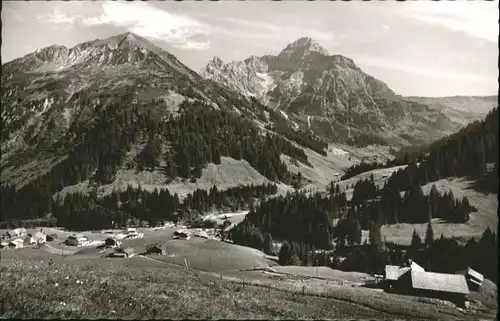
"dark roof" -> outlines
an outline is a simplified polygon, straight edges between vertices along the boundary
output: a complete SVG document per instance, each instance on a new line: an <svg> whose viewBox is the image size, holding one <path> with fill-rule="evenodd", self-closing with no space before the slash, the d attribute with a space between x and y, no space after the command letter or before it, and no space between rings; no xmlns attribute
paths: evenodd
<svg viewBox="0 0 500 321"><path fill-rule="evenodd" d="M429 290L433 291L454 293L469 294L468 286L464 275L456 274L448 274L429 272L425 272L411 271L411 279L412 287L415 289Z"/></svg>

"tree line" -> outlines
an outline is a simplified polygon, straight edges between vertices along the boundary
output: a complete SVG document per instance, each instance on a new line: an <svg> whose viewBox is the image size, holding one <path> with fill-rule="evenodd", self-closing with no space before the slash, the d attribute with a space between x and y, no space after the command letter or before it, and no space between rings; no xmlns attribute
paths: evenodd
<svg viewBox="0 0 500 321"><path fill-rule="evenodd" d="M201 177L202 169L210 162L220 164L222 156L227 156L239 160L245 160L263 175L272 181L280 181L291 184L297 180L296 175L290 172L280 158L281 154L285 154L307 165L311 166L303 150L298 148L282 137L273 133L261 134L254 124L248 119L228 111L214 109L199 103L191 103L185 100L180 106L181 114L177 117L171 115L168 121L160 123L155 117L151 118L147 127L151 135L143 153L138 157L139 165L144 168L158 166L161 160L161 141L168 142L169 146L164 156L165 166L165 173L169 178L181 177L189 179Z"/></svg>
<svg viewBox="0 0 500 321"><path fill-rule="evenodd" d="M97 229L117 227L134 226L146 223L151 226L162 224L167 221L194 221L204 212L217 210L221 211L230 210L234 211L248 209L256 200L277 193L277 187L273 184L240 186L220 191L215 185L208 191L199 189L185 196L184 200L181 200L177 193L172 194L166 189L148 191L140 186L134 187L130 185L123 191L114 191L110 194L98 199L96 195L79 193L67 194L64 198L60 197L55 200L53 207L53 214L59 225L72 229L80 230Z"/></svg>
<svg viewBox="0 0 500 321"><path fill-rule="evenodd" d="M449 177L467 177L480 180L487 178L482 189L494 192L498 187L497 181L493 180L494 175L487 168L488 163L493 164L493 172L497 171L498 165L498 106L488 113L484 120L474 122L457 132L430 144L398 155L392 160L382 163L375 162L371 163L362 162L348 168L342 180L350 178L366 171L403 165L417 164L421 165L403 169L393 175L396 182L392 182L393 186L399 186L399 190L406 190L411 183L409 177L418 180L422 185Z"/></svg>
<svg viewBox="0 0 500 321"><path fill-rule="evenodd" d="M129 88L123 93L106 96L96 103L83 94L78 97L82 106L92 106L98 118L90 127L83 121L72 123L65 136L45 152L52 154L67 153L67 157L57 164L48 172L25 185L18 190L4 183L0 189L0 197L10 200L2 203L2 212L8 214L8 220L38 218L52 211L52 196L66 186L74 185L88 179L91 184L102 184L111 183L117 171L123 164L127 153L140 137L146 136L146 145L136 158L140 169L151 169L159 166L170 180L180 177L194 180L201 176L201 171L209 162L220 163L222 155L248 161L250 165L272 181L280 181L298 187L303 183L303 177L290 172L280 158L281 154L285 154L305 164L310 166L304 151L273 132L262 135L253 123L247 117L225 109L217 110L202 103L185 101L180 107L180 116L171 115L165 118L165 108L161 108L153 103L133 101L133 90ZM259 106L247 107L247 113L260 111ZM33 200L33 202L21 201L25 199Z"/></svg>

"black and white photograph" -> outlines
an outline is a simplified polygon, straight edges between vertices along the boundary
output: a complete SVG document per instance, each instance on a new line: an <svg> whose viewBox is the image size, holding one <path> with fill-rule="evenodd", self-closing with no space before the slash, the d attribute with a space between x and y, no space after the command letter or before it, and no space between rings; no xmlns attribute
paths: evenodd
<svg viewBox="0 0 500 321"><path fill-rule="evenodd" d="M498 250L499 70L499 0L416 1L266 1L142 1L1 1L0 241L0 319L12 319L315 320L498 320Z"/></svg>

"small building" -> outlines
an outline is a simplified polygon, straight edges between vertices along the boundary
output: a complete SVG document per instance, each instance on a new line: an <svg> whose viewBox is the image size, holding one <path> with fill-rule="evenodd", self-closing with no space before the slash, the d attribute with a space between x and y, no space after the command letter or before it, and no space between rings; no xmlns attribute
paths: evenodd
<svg viewBox="0 0 500 321"><path fill-rule="evenodd" d="M24 239L24 244L28 245L32 245L37 243L34 237L30 234L28 234Z"/></svg>
<svg viewBox="0 0 500 321"><path fill-rule="evenodd" d="M385 281L385 284L389 290L398 290L398 286L400 285L398 282L402 276L412 269L409 267L405 267L390 265L386 265L385 268L385 273L384 277Z"/></svg>
<svg viewBox="0 0 500 321"><path fill-rule="evenodd" d="M137 233L137 229L135 228L127 228L125 232L128 233Z"/></svg>
<svg viewBox="0 0 500 321"><path fill-rule="evenodd" d="M166 249L165 246L157 244L153 246L147 250L147 254L164 255L168 254Z"/></svg>
<svg viewBox="0 0 500 321"><path fill-rule="evenodd" d="M8 243L8 247L12 249L17 249L22 248L24 243L23 239L19 238L17 238Z"/></svg>
<svg viewBox="0 0 500 321"><path fill-rule="evenodd" d="M178 230L174 232L173 238L176 239L189 240L191 237L190 233L186 231L184 231Z"/></svg>
<svg viewBox="0 0 500 321"><path fill-rule="evenodd" d="M45 243L46 241L47 236L42 232L38 231L40 232L36 232L33 236L33 238L36 242L37 243Z"/></svg>
<svg viewBox="0 0 500 321"><path fill-rule="evenodd" d="M112 238L106 238L104 242L104 246L107 247L116 247L122 244L121 243L119 240Z"/></svg>
<svg viewBox="0 0 500 321"><path fill-rule="evenodd" d="M56 240L57 239L57 235L56 234L52 234L50 235L46 235L46 242L52 242Z"/></svg>
<svg viewBox="0 0 500 321"><path fill-rule="evenodd" d="M71 246L78 246L85 242L88 242L89 240L87 236L84 236L80 234L76 234L78 235L71 235L66 239L65 244Z"/></svg>
<svg viewBox="0 0 500 321"><path fill-rule="evenodd" d="M409 285L408 293L414 295L441 299L450 301L461 307L465 307L466 296L470 293L468 287L467 282L464 275L456 274L449 274L429 272L410 271L400 278L400 283Z"/></svg>
<svg viewBox="0 0 500 321"><path fill-rule="evenodd" d="M17 234L18 237L22 237L26 236L27 232L28 231L24 228L17 228L12 231Z"/></svg>
<svg viewBox="0 0 500 321"><path fill-rule="evenodd" d="M0 249L7 248L9 244L8 242L1 242L0 245Z"/></svg>
<svg viewBox="0 0 500 321"><path fill-rule="evenodd" d="M465 276L468 286L470 291L479 291L482 286L484 280L484 276L478 272L469 267L467 269L458 271L457 270L456 274L460 274Z"/></svg>
<svg viewBox="0 0 500 321"><path fill-rule="evenodd" d="M134 249L129 247L129 248L122 249L124 248L118 248L108 256L116 258L128 258L133 256L134 254Z"/></svg>
<svg viewBox="0 0 500 321"><path fill-rule="evenodd" d="M19 235L13 230L9 230L4 234L3 239L8 240L13 239L19 237Z"/></svg>

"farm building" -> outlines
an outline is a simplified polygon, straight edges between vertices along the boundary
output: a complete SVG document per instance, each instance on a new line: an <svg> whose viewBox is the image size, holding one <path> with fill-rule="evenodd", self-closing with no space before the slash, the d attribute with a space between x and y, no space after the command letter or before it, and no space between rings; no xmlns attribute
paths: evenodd
<svg viewBox="0 0 500 321"><path fill-rule="evenodd" d="M87 241L89 240L87 236L84 236L79 234L77 235L72 235L68 237L65 241L66 246L67 245L74 246L78 246L85 242L89 242Z"/></svg>
<svg viewBox="0 0 500 321"><path fill-rule="evenodd" d="M167 254L167 251L164 245L156 244L147 250L147 254L165 255Z"/></svg>
<svg viewBox="0 0 500 321"><path fill-rule="evenodd" d="M17 228L12 231L19 237L23 237L26 236L27 230L24 228Z"/></svg>
<svg viewBox="0 0 500 321"><path fill-rule="evenodd" d="M128 258L133 256L134 254L134 249L132 248L124 248L126 249L120 248L118 248L108 256L118 258Z"/></svg>
<svg viewBox="0 0 500 321"><path fill-rule="evenodd" d="M56 234L52 234L50 235L46 235L46 241L48 242L52 242L56 240L57 239L57 235Z"/></svg>
<svg viewBox="0 0 500 321"><path fill-rule="evenodd" d="M24 244L29 245L37 244L36 243L36 241L34 237L30 234L28 234L24 239Z"/></svg>
<svg viewBox="0 0 500 321"><path fill-rule="evenodd" d="M44 243L46 242L47 236L42 232L36 232L33 236L34 240L38 243Z"/></svg>
<svg viewBox="0 0 500 321"><path fill-rule="evenodd" d="M8 240L20 237L20 236L16 230L8 230L2 237L2 239L7 240Z"/></svg>
<svg viewBox="0 0 500 321"><path fill-rule="evenodd" d="M457 273L455 274L460 274L465 276L469 289L469 290L474 291L479 291L482 286L482 284L484 280L484 276L478 272L468 267L467 269L455 272Z"/></svg>
<svg viewBox="0 0 500 321"><path fill-rule="evenodd" d="M106 238L104 242L105 247L116 247L122 244L121 243L119 240L112 238Z"/></svg>
<svg viewBox="0 0 500 321"><path fill-rule="evenodd" d="M17 239L15 239L10 242L9 241L8 247L12 249L15 249L22 248L24 243L23 240L24 239L19 238Z"/></svg>
<svg viewBox="0 0 500 321"><path fill-rule="evenodd" d="M422 268L416 265L416 269L409 266L403 267L387 265L385 269L385 281L388 288L396 292L400 293L447 300L461 306L465 306L466 297L469 293L466 279L464 275L456 274L447 274L421 271Z"/></svg>
<svg viewBox="0 0 500 321"><path fill-rule="evenodd" d="M410 267L405 267L390 265L386 265L385 268L385 276L384 274L386 284L388 288L388 289L397 290L399 284L398 283L399 279L410 270Z"/></svg>
<svg viewBox="0 0 500 321"><path fill-rule="evenodd" d="M191 237L190 233L186 231L184 231L178 230L174 232L173 237L175 239L189 240Z"/></svg>
<svg viewBox="0 0 500 321"><path fill-rule="evenodd" d="M410 271L425 272L425 271L422 267L412 260L410 259L402 266L386 265L385 268L384 280L388 290L403 291L405 286L403 283L399 282L402 276L403 276Z"/></svg>
<svg viewBox="0 0 500 321"><path fill-rule="evenodd" d="M438 273L430 272L425 272L411 271L401 278L404 284L405 283L405 279L409 281L410 288L409 290L410 294L447 300L454 303L459 306L464 307L465 305L466 297L469 293L467 282L464 275Z"/></svg>

